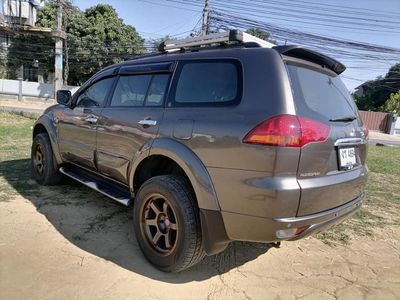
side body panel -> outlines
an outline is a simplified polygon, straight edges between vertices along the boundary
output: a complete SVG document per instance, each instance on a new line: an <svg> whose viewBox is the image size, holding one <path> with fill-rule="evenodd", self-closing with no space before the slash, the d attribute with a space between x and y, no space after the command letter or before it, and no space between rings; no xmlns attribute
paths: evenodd
<svg viewBox="0 0 400 300"><path fill-rule="evenodd" d="M39 127L39 126L43 126L48 134L50 139L51 144L54 155L58 164L61 164L63 161L59 151L59 141L57 131L57 121L58 115L63 108L64 107L60 105L56 105L47 109L43 115L35 122L34 127L34 132L35 134L35 129Z"/></svg>
<svg viewBox="0 0 400 300"><path fill-rule="evenodd" d="M96 144L96 136L97 124L93 124L87 121L89 117L94 116L99 117L102 108L91 108L89 109L81 107L76 107L73 109L66 107L60 112L58 120L57 128L59 140L59 149L63 160L75 163L83 166L92 170L96 170L95 154Z"/></svg>
<svg viewBox="0 0 400 300"><path fill-rule="evenodd" d="M159 127L162 121L164 108L160 107L128 107L124 108L112 107L106 107L103 110L99 123L97 134L97 163L98 171L103 174L128 185L130 164L132 164L141 152L145 151L144 147L149 144L151 140L157 137ZM138 121L145 120L152 120L158 123L154 126L148 127L140 125Z"/></svg>
<svg viewBox="0 0 400 300"><path fill-rule="evenodd" d="M97 171L95 153L96 149L97 133L97 123L103 108L108 98L115 78L113 75L118 69L115 65L102 70L94 75L86 82L82 86L72 97L72 108L64 106L57 116L57 129L59 140L59 148L60 154L64 162L71 162L93 171Z"/></svg>
<svg viewBox="0 0 400 300"><path fill-rule="evenodd" d="M172 159L183 169L191 182L196 195L199 206L200 209L215 210L220 210L216 193L209 174L206 168L198 156L197 157L193 151L178 141L168 138L158 138L153 141L149 155L163 155ZM132 173L131 183L133 179L134 174Z"/></svg>

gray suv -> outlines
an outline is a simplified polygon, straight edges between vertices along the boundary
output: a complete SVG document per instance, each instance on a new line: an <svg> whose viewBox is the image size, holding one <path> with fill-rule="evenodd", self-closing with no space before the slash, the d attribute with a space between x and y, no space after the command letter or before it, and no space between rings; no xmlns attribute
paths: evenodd
<svg viewBox="0 0 400 300"><path fill-rule="evenodd" d="M93 76L72 97L69 91L58 91L57 97L58 104L46 110L34 125L32 151L32 173L39 184L49 185L57 183L66 175L94 189L127 206L133 203L133 222L138 243L147 259L159 269L171 272L181 271L198 263L204 256L219 253L232 241L274 242L299 239L328 228L354 213L362 203L367 175L366 157L368 132L363 124L353 101L338 75L346 69L341 63L325 55L296 46L261 47L255 41L245 42L233 36L238 32L230 32L227 42L214 41L209 45L177 44L178 50L140 57L107 67Z"/></svg>

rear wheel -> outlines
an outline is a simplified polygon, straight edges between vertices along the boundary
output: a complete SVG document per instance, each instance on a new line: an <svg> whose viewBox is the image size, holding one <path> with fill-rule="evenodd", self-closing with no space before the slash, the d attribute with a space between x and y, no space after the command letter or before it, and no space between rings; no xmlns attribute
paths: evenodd
<svg viewBox="0 0 400 300"><path fill-rule="evenodd" d="M39 184L46 185L53 185L59 183L63 176L59 173L52 149L49 137L46 133L40 133L35 136L33 140L31 151L31 166L32 174L34 178Z"/></svg>
<svg viewBox="0 0 400 300"><path fill-rule="evenodd" d="M154 177L145 182L140 189L134 203L134 228L139 245L147 259L158 268L167 272L178 272L188 268L199 262L203 258L205 254L202 247L201 232L198 208L195 201L193 193L186 182L183 177L168 175Z"/></svg>

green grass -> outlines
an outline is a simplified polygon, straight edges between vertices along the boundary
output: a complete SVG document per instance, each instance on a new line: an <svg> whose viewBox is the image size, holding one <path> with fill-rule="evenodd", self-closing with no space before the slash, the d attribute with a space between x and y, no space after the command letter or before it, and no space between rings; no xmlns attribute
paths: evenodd
<svg viewBox="0 0 400 300"><path fill-rule="evenodd" d="M25 158L29 157L30 153L31 138L32 132L32 127L35 121L35 119L24 117L19 115L2 112L0 112L0 161L3 161L12 159Z"/></svg>
<svg viewBox="0 0 400 300"><path fill-rule="evenodd" d="M30 178L28 158L30 157L30 152L32 129L31 129L36 119L24 117L20 115L0 112L0 201L8 201L20 193L16 192L20 188L27 190L35 188L34 182ZM15 183L10 185L10 181ZM5 175L7 172L7 179Z"/></svg>
<svg viewBox="0 0 400 300"><path fill-rule="evenodd" d="M400 176L400 147L383 147L373 146L369 147L368 158L368 166L371 172L380 174L397 176L399 178ZM398 178L396 183L400 183Z"/></svg>
<svg viewBox="0 0 400 300"><path fill-rule="evenodd" d="M330 245L343 244L349 243L356 236L372 237L381 229L390 226L400 226L400 147L385 147L369 146L368 165L370 170L368 182L366 189L366 196L363 207L351 218L325 232L318 234L317 238ZM34 119L8 113L0 112L0 201L10 201L18 194L24 195L37 192L41 188L31 179L29 162L32 130ZM82 195L88 190L82 189ZM60 188L60 194L64 190Z"/></svg>

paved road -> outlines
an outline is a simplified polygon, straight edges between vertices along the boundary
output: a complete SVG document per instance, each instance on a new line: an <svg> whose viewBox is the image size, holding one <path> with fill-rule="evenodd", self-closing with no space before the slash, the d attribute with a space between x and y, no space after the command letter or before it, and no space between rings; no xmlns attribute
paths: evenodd
<svg viewBox="0 0 400 300"><path fill-rule="evenodd" d="M380 144L392 146L400 146L400 141L391 141L379 139L370 139L369 142L371 144Z"/></svg>
<svg viewBox="0 0 400 300"><path fill-rule="evenodd" d="M370 131L369 136L369 143L374 144L378 143L381 144L395 146L400 146L400 136L394 135L385 134L380 132L374 131Z"/></svg>

